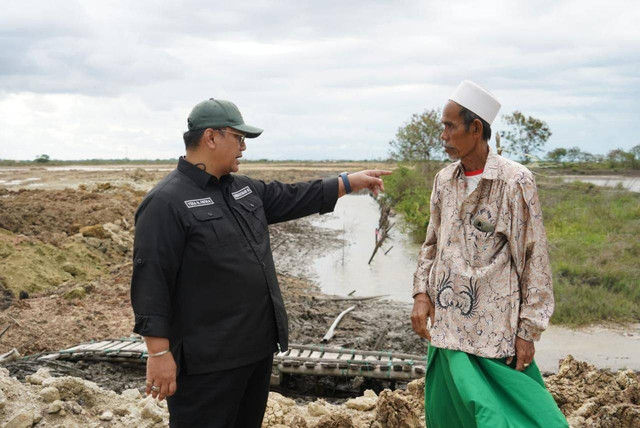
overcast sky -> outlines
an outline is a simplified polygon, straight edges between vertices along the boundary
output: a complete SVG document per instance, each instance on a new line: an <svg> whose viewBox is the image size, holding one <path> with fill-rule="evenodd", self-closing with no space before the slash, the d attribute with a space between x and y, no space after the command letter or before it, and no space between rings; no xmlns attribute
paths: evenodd
<svg viewBox="0 0 640 428"><path fill-rule="evenodd" d="M211 97L231 100L239 106L246 123L266 129L260 138L249 141L245 156L252 159L361 159L384 158L397 129L415 113L442 106L461 79L471 79L493 92L502 103L501 115L518 110L547 122L553 133L546 148L578 146L591 153L604 153L614 148L628 149L640 143L640 1L633 1L395 1L173 1L105 1L23 0L4 3L0 15L0 159L32 159L43 152L57 159L108 158L174 158L185 152L181 137L190 109L199 101ZM493 124L493 130L505 129L500 118Z"/></svg>

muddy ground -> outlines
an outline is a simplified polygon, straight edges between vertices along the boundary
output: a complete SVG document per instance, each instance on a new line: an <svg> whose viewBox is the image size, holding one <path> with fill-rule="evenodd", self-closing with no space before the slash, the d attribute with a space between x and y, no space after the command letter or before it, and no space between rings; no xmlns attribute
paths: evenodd
<svg viewBox="0 0 640 428"><path fill-rule="evenodd" d="M171 169L171 165L145 167L48 170L44 169L0 170L0 354L15 349L23 356L64 348L86 341L127 336L131 334L133 318L129 298L130 261L135 209L148 189ZM53 362L45 365L19 360L3 365L9 371L0 373L0 422L6 423L17 416L20 409L30 412L38 426L91 426L162 426L166 424L166 408L141 398L131 391L141 387L144 381L143 367L84 362L76 363ZM290 342L317 345L337 315L353 303L327 300L310 278L306 262L330 247L341 245L332 231L313 227L307 218L271 227L271 240L282 289L290 319ZM568 359L570 367L547 379L550 389L574 426L640 426L637 378L634 373L610 374ZM375 391L360 399L368 403L359 410L347 406L343 400L318 400L300 397L302 390L283 391L297 398L296 403L274 393L268 411L268 425L309 426L418 426L424 419L416 386L384 394L376 384ZM393 350L418 354L426 354L426 345L410 331L409 305L385 300L357 302L356 307L341 323L330 345L367 349ZM366 165L340 164L299 165L285 164L242 164L243 172L260 179L290 181L333 176L344 170L357 170ZM61 404L42 398L43 381L34 380L33 374L44 366L50 387L57 388ZM350 393L362 393L363 386L358 384ZM83 390L93 399L82 398ZM27 410L19 403L30 403Z"/></svg>

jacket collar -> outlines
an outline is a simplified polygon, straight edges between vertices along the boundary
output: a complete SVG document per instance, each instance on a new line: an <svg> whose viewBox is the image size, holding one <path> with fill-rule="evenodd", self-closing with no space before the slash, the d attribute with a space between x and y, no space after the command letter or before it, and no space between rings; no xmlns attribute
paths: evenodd
<svg viewBox="0 0 640 428"><path fill-rule="evenodd" d="M205 189L210 182L222 185L233 183L233 175L228 175L222 176L220 180L210 174L187 161L181 156L178 161L178 170L198 185L201 189Z"/></svg>

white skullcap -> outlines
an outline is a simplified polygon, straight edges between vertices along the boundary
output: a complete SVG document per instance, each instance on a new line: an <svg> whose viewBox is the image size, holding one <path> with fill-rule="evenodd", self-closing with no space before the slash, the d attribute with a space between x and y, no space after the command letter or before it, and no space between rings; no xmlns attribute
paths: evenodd
<svg viewBox="0 0 640 428"><path fill-rule="evenodd" d="M458 86L449 99L468 109L479 116L491 125L501 107L501 105L492 94L480 86L468 80L464 80Z"/></svg>

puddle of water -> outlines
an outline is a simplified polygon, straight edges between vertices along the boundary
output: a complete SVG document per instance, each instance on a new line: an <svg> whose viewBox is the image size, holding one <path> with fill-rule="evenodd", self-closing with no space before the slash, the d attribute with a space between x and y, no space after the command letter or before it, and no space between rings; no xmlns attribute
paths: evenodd
<svg viewBox="0 0 640 428"><path fill-rule="evenodd" d="M630 369L640 372L640 325L634 325L623 328L609 328L601 326L597 326L574 330L559 326L551 325L542 335L540 341L536 343L536 362L542 371L557 372L559 360L570 354L579 360L588 362L600 368L606 368L615 370Z"/></svg>
<svg viewBox="0 0 640 428"><path fill-rule="evenodd" d="M391 299L404 302L413 302L412 295L413 274L416 268L419 246L413 243L398 228L399 216L395 216L391 221L396 224L382 247L378 251L370 265L367 264L375 245L374 233L379 221L379 208L377 202L369 195L350 195L340 198L333 213L324 215L319 219L312 221L315 226L328 228L340 231L345 242L343 247L331 251L324 256L315 260L314 265L320 288L324 293L342 295L346 295L355 290L354 296L387 295ZM393 247L386 255L383 253Z"/></svg>
<svg viewBox="0 0 640 428"><path fill-rule="evenodd" d="M4 181L0 181L0 184L4 184L5 186L9 186L20 185L24 183L36 181L41 180L41 178L35 177L30 177L25 179L19 180Z"/></svg>
<svg viewBox="0 0 640 428"><path fill-rule="evenodd" d="M580 181L590 183L600 186L613 187L620 185L627 190L635 192L640 192L640 178L636 177L612 176L563 176L561 177L565 182Z"/></svg>

